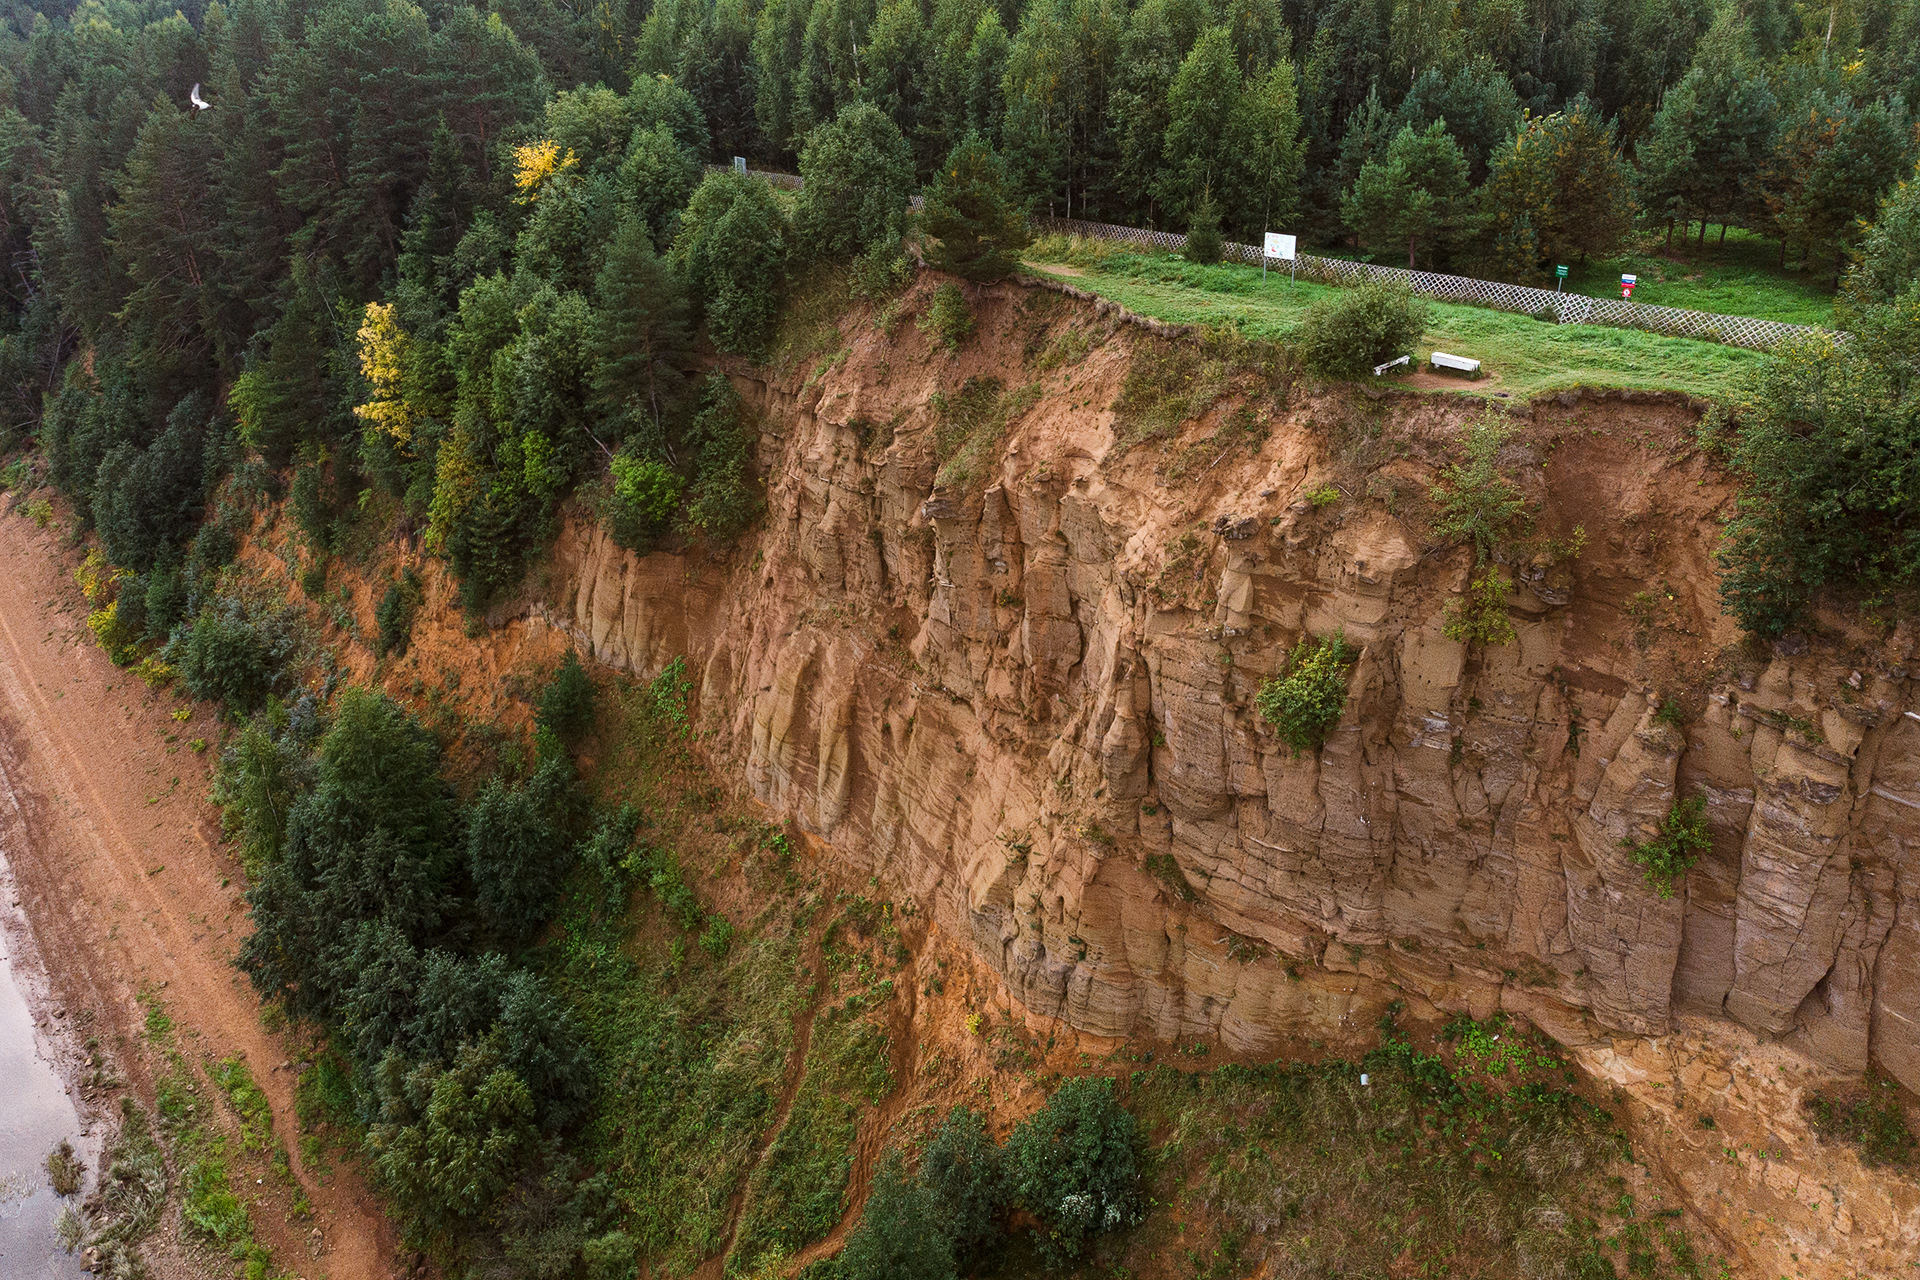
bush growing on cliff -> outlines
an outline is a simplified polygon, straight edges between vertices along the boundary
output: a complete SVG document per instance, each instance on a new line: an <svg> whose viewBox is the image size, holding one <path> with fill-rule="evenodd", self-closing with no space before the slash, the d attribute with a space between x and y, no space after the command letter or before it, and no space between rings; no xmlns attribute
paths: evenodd
<svg viewBox="0 0 1920 1280"><path fill-rule="evenodd" d="M1451 461L1429 495L1440 511L1434 523L1434 532L1447 539L1467 542L1473 547L1475 567L1485 565L1499 546L1508 541L1527 520L1531 510L1521 491L1498 466L1499 453L1514 429L1499 419L1497 409L1489 412L1468 426L1463 446L1464 457Z"/></svg>
<svg viewBox="0 0 1920 1280"><path fill-rule="evenodd" d="M423 590L418 574L409 567L388 588L376 606L374 615L377 635L377 656L403 656L408 646L414 615L423 602Z"/></svg>
<svg viewBox="0 0 1920 1280"><path fill-rule="evenodd" d="M1853 341L1841 344L1822 337L1791 345L1765 361L1743 406L1733 460L1744 480L1738 511L1720 554L1723 608L1755 635L1777 636L1799 621L1818 589L1840 585L1880 596L1920 587L1920 283L1886 306L1868 308L1861 314Z"/></svg>
<svg viewBox="0 0 1920 1280"><path fill-rule="evenodd" d="M950 281L939 286L932 294L925 313L917 323L919 329L951 355L957 352L966 339L974 333L975 323L963 291L957 284Z"/></svg>
<svg viewBox="0 0 1920 1280"><path fill-rule="evenodd" d="M1356 656L1347 644L1341 632L1317 641L1305 636L1290 653L1286 676L1265 680L1256 696L1256 706L1261 716L1292 749L1294 756L1319 750L1343 714L1347 693L1347 670Z"/></svg>
<svg viewBox="0 0 1920 1280"><path fill-rule="evenodd" d="M1821 1092L1813 1094L1804 1105L1816 1133L1825 1141L1847 1143L1859 1148L1862 1161L1871 1167L1909 1165L1914 1159L1917 1140L1907 1124L1898 1093L1890 1080L1869 1078L1864 1095L1833 1097Z"/></svg>
<svg viewBox="0 0 1920 1280"><path fill-rule="evenodd" d="M1501 645L1513 642L1515 633L1507 608L1512 586L1503 572L1497 566L1485 565L1471 581L1466 595L1449 603L1443 621L1443 633L1448 639L1467 644Z"/></svg>
<svg viewBox="0 0 1920 1280"><path fill-rule="evenodd" d="M1012 1193L1018 1204L1037 1219L1043 1229L1035 1234L1038 1250L1056 1267L1080 1256L1094 1236L1138 1222L1146 1207L1140 1184L1143 1136L1134 1117L1118 1104L1111 1080L1103 1077L1082 1077L1065 1080L1043 1108L1020 1124L1007 1141L1005 1156Z"/></svg>
<svg viewBox="0 0 1920 1280"><path fill-rule="evenodd" d="M651 549L654 540L670 528L674 513L678 510L685 487L681 477L663 463L638 454L628 442L610 462L612 485L605 511L608 527L615 542L628 550L643 552Z"/></svg>
<svg viewBox="0 0 1920 1280"><path fill-rule="evenodd" d="M1677 801L1660 823L1654 838L1645 841L1623 840L1622 844L1636 864L1642 867L1648 884L1661 899L1671 899L1675 893L1675 882L1712 846L1705 818L1705 798L1695 795Z"/></svg>
<svg viewBox="0 0 1920 1280"><path fill-rule="evenodd" d="M763 504L753 482L752 455L757 439L757 429L737 391L724 375L715 374L708 378L702 393L701 407L688 432L689 441L697 451L697 472L690 489L690 500L685 519L688 526L713 543L732 542L759 514Z"/></svg>
<svg viewBox="0 0 1920 1280"><path fill-rule="evenodd" d="M573 743L592 723L594 708L594 691L592 683L574 650L570 649L541 695L537 710L537 722L540 728L550 732L562 742Z"/></svg>
<svg viewBox="0 0 1920 1280"><path fill-rule="evenodd" d="M1410 351L1430 322L1431 309L1406 287L1378 281L1342 290L1311 305L1297 330L1296 339L1308 370L1328 379L1355 379L1371 376L1373 367Z"/></svg>

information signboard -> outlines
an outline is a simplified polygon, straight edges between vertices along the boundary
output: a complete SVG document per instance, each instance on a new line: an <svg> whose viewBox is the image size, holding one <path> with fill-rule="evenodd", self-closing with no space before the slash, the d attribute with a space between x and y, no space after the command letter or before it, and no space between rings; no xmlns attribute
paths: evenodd
<svg viewBox="0 0 1920 1280"><path fill-rule="evenodd" d="M1294 235L1269 232L1265 234L1264 256L1269 259L1295 260L1297 239Z"/></svg>

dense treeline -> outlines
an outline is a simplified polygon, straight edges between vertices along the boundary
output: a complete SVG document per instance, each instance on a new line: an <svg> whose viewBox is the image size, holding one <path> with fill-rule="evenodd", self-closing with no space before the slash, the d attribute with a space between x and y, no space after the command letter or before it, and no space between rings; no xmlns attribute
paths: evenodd
<svg viewBox="0 0 1920 1280"><path fill-rule="evenodd" d="M13 6L0 33L0 230L8 254L0 360L9 434L37 428L53 480L122 569L120 639L161 641L205 612L224 545L195 539L261 497L290 496L316 586L367 511L416 531L451 564L473 610L508 594L583 481L622 542L729 537L753 518L752 424L723 381L698 378L697 344L764 354L791 274L821 259L856 260L855 285L876 294L901 282L907 198L924 188L933 261L972 275L1006 270L1023 208L1248 235L1276 225L1406 258L1531 279L1553 261L1612 250L1634 218L1679 237L1739 224L1830 270L1913 161L1920 41L1914 0L1869 0L1806 11L1767 0L1717 8L1703 0L1563 0L1434 7L1410 1L1034 0L1023 7L972 0L675 0L596 7L249 0L201 8L90 0L79 8ZM701 166L736 155L801 171L799 196Z"/></svg>

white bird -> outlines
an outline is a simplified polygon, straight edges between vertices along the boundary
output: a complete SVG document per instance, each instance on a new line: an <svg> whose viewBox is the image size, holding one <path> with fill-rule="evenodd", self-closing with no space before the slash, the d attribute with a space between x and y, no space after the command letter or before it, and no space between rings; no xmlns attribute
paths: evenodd
<svg viewBox="0 0 1920 1280"><path fill-rule="evenodd" d="M189 98L191 105L197 110L206 110L212 105L202 98L200 92L200 85L197 81L191 88Z"/></svg>

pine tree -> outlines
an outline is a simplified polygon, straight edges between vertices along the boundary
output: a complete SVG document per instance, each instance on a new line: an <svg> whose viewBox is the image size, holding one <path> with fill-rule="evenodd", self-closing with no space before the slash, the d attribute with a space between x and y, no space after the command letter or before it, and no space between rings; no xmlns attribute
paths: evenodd
<svg viewBox="0 0 1920 1280"><path fill-rule="evenodd" d="M593 388L597 402L618 426L616 435L635 434L657 448L664 447L668 423L684 392L692 345L685 294L665 262L654 253L644 224L632 218L625 220L611 242L595 286Z"/></svg>
<svg viewBox="0 0 1920 1280"><path fill-rule="evenodd" d="M1836 284L1848 250L1858 239L1862 227L1873 218L1881 197L1908 169L1911 131L1903 106L1878 102L1863 108L1817 91L1784 124L1759 184L1767 220L1781 238L1783 260L1789 243L1798 244L1806 261L1833 260Z"/></svg>
<svg viewBox="0 0 1920 1280"><path fill-rule="evenodd" d="M1423 247L1430 257L1444 252L1475 229L1476 219L1467 184L1467 165L1459 145L1447 134L1444 121L1437 121L1422 133L1403 127L1388 148L1383 160L1364 164L1342 208L1347 220L1365 243L1406 245L1408 269L1414 269Z"/></svg>
<svg viewBox="0 0 1920 1280"><path fill-rule="evenodd" d="M1532 119L1495 158L1485 194L1498 249L1496 259L1510 279L1533 280L1544 263L1608 255L1617 249L1631 223L1631 172L1618 153L1612 124L1600 120L1597 106L1582 96L1561 112Z"/></svg>
<svg viewBox="0 0 1920 1280"><path fill-rule="evenodd" d="M1185 250L1187 260L1200 264L1215 264L1221 260L1223 242L1221 234L1219 213L1208 191L1204 188L1193 204L1193 211L1189 222Z"/></svg>
<svg viewBox="0 0 1920 1280"><path fill-rule="evenodd" d="M1740 27L1725 20L1703 42L1693 65L1666 98L1654 119L1651 135L1640 148L1639 198L1643 207L1658 217L1683 224L1698 218L1702 245L1710 217L1729 218L1739 212L1753 181L1770 150L1774 128L1775 100L1763 77L1751 64Z"/></svg>
<svg viewBox="0 0 1920 1280"><path fill-rule="evenodd" d="M1435 121L1445 119L1449 134L1460 144L1468 163L1468 182L1476 187L1485 181L1492 155L1512 137L1523 121L1521 102L1508 78L1485 57L1466 63L1448 77L1436 69L1427 71L1417 79L1395 113L1396 123L1422 131Z"/></svg>
<svg viewBox="0 0 1920 1280"><path fill-rule="evenodd" d="M1019 252L1029 241L1024 212L1011 200L1006 172L999 158L979 135L969 135L950 155L926 192L920 228L929 241L924 254L928 265L976 281L998 280L1014 270Z"/></svg>

